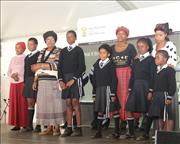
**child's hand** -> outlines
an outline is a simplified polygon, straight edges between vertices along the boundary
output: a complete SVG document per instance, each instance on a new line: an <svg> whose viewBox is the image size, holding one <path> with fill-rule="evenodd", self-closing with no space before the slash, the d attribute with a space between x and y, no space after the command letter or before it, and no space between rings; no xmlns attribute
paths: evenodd
<svg viewBox="0 0 180 144"><path fill-rule="evenodd" d="M111 96L112 103L113 102L115 102L116 98L115 96Z"/></svg>
<svg viewBox="0 0 180 144"><path fill-rule="evenodd" d="M147 98L148 101L151 101L153 96L152 93L149 92Z"/></svg>
<svg viewBox="0 0 180 144"><path fill-rule="evenodd" d="M96 98L94 97L92 97L94 103L96 100Z"/></svg>
<svg viewBox="0 0 180 144"><path fill-rule="evenodd" d="M167 99L166 101L165 99L165 104L168 105L170 105L172 102L172 100Z"/></svg>
<svg viewBox="0 0 180 144"><path fill-rule="evenodd" d="M59 82L59 83L62 90L66 89L66 86L64 82L62 81Z"/></svg>
<svg viewBox="0 0 180 144"><path fill-rule="evenodd" d="M37 81L34 81L32 87L33 90L36 91L37 91Z"/></svg>
<svg viewBox="0 0 180 144"><path fill-rule="evenodd" d="M68 81L66 85L66 87L70 87L74 84L75 80L73 79L69 81Z"/></svg>

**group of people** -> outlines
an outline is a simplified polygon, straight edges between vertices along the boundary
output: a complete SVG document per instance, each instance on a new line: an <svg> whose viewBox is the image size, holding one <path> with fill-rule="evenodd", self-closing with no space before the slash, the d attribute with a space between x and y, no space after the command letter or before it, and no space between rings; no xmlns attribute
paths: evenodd
<svg viewBox="0 0 180 144"><path fill-rule="evenodd" d="M85 94L83 87L85 86L89 78L92 85L92 97L94 104L94 111L97 117L97 131L92 138L102 138L102 127L104 119L114 119L114 131L112 138L145 140L149 139L149 133L153 120L159 119L159 129L169 131L173 130L173 123L172 100L176 90L175 67L177 63L176 46L169 40L168 36L170 31L168 23L156 24L155 30L155 42L154 46L148 37L141 37L136 41L137 51L134 45L128 42L129 30L123 26L117 28L115 32L117 39L115 45L111 46L107 44L103 44L98 48L99 52L99 57L92 67L88 75L86 75L86 70L85 59L83 49L75 44L77 35L75 31L71 30L66 33L66 37L68 46L62 49L56 47L57 35L54 31L49 31L43 34L44 40L47 47L38 52L37 48L38 42L34 37L29 39L27 45L30 52L27 56L23 54L26 48L25 42L18 42L16 45L16 56L12 58L9 66L8 75L11 79L10 92L9 115L9 124L15 126L11 130L33 131L33 120L35 103L37 104L36 125L35 131L42 135L61 135L62 137L73 136L82 136L81 119L81 114L79 98ZM143 135L139 137L135 137L135 121L138 121L142 115L147 119ZM126 134L122 134L120 128L120 124L128 122L128 130ZM60 124L66 121L67 123L64 133L60 134ZM76 126L73 130L73 113L75 113L76 122ZM63 100L66 104L66 108L63 107Z"/></svg>

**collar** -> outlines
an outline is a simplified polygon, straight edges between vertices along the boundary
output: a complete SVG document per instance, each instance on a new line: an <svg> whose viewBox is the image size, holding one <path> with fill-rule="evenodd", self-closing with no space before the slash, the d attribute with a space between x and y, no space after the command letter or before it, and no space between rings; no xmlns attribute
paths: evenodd
<svg viewBox="0 0 180 144"><path fill-rule="evenodd" d="M162 69L158 64L157 69L157 73L158 73L162 70L168 67L168 64L166 64L162 66Z"/></svg>
<svg viewBox="0 0 180 144"><path fill-rule="evenodd" d="M99 67L102 68L107 64L110 62L109 58L104 59L106 60L100 60L99 63Z"/></svg>
<svg viewBox="0 0 180 144"><path fill-rule="evenodd" d="M68 44L67 48L69 52L70 51L73 50L76 46L76 44L74 43L71 45Z"/></svg>
<svg viewBox="0 0 180 144"><path fill-rule="evenodd" d="M146 54L140 55L139 60L140 58L140 62L141 61L148 57L150 54L149 52L144 53Z"/></svg>
<svg viewBox="0 0 180 144"><path fill-rule="evenodd" d="M38 52L39 52L37 49L35 50L29 54L29 58L30 57L32 56Z"/></svg>

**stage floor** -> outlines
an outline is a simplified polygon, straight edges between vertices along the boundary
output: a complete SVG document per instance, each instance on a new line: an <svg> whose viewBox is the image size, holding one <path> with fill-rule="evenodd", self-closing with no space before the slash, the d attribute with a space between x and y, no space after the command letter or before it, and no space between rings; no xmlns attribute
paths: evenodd
<svg viewBox="0 0 180 144"><path fill-rule="evenodd" d="M20 132L14 132L10 131L11 126L10 128L8 125L2 124L1 127L1 144L59 144L101 144L142 144L152 144L155 142L151 141L144 141L138 142L134 140L117 140L110 138L106 138L113 130L114 129L109 129L103 132L103 138L101 139L92 139L91 137L95 132L96 131L89 129L91 128L83 128L83 136L81 137L69 137L63 138L59 136L39 136L38 134L31 132L22 133Z"/></svg>

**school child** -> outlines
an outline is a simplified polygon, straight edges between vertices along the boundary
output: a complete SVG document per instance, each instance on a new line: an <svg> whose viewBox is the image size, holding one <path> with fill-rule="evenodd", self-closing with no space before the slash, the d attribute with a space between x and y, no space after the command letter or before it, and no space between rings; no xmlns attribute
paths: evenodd
<svg viewBox="0 0 180 144"><path fill-rule="evenodd" d="M33 129L33 125L34 109L36 100L37 92L32 89L32 87L34 79L34 74L35 74L31 69L31 65L37 63L37 60L39 55L39 51L37 49L38 42L36 38L31 37L31 38L28 39L28 50L31 52L25 58L24 64L25 62L24 69L24 82L23 97L24 95L27 100L28 104L28 111L29 125L26 129L26 131L32 131ZM37 125L35 129L35 131L40 131L40 125Z"/></svg>
<svg viewBox="0 0 180 144"><path fill-rule="evenodd" d="M169 57L168 52L164 50L158 50L155 56L155 62L157 66L157 73L155 74L154 91L152 102L149 109L147 122L145 130L145 132L143 135L143 136L138 137L137 140L145 140L149 139L149 134L150 130L153 120L158 119L159 119L162 125L160 126L160 130L172 131L173 125L173 113L171 105L172 105L172 100L176 90L176 86L175 71L172 67L168 66L167 62ZM172 123L171 125L168 125L168 122Z"/></svg>
<svg viewBox="0 0 180 144"><path fill-rule="evenodd" d="M118 113L119 107L120 109L119 104L116 93L117 89L117 80L114 62L110 59L111 53L111 49L109 45L105 44L104 44L99 47L99 57L100 57L95 63L92 68L90 73L93 90L92 92L93 96L93 100L95 103L95 110L98 114L98 125L97 131L93 138L101 138L102 136L102 123L105 118L109 117L109 112L113 112L113 116L115 121L115 130L113 134L111 135L115 138L119 138L119 111Z"/></svg>
<svg viewBox="0 0 180 144"><path fill-rule="evenodd" d="M82 74L84 73L86 69L85 62L84 53L82 49L83 48L81 48L75 44L76 38L76 32L72 30L71 30L67 32L66 36L68 44L68 46L62 50L59 61L58 73L58 77L60 85L62 89L62 98L66 100L66 104L67 116L68 125L65 131L63 135L62 133L62 137L73 136L80 136L82 135L81 122L81 115L79 99L83 94L82 78ZM76 116L77 126L74 130L73 132L72 128L72 127L73 108L74 108Z"/></svg>
<svg viewBox="0 0 180 144"><path fill-rule="evenodd" d="M23 95L22 92L23 92L24 82L24 63L25 55L23 54L26 48L26 46L24 42L17 42L15 48L16 52L16 56L13 57L9 65L8 71L8 75L10 78L10 85L9 104L9 111L8 124L10 125L14 125L14 127L10 130L15 131L19 130L22 128L20 127L26 128L28 125L28 106L27 101Z"/></svg>
<svg viewBox="0 0 180 144"><path fill-rule="evenodd" d="M152 49L152 43L150 39L148 38L140 38L137 42L138 58L133 62L132 67L131 77L129 85L129 94L126 105L127 117L128 128L129 130L127 134L120 138L133 139L135 138L134 127L134 114L135 112L144 113L148 112L149 104L152 97L153 87L154 76L156 68L155 61L154 63L154 59L150 54L150 53Z"/></svg>

